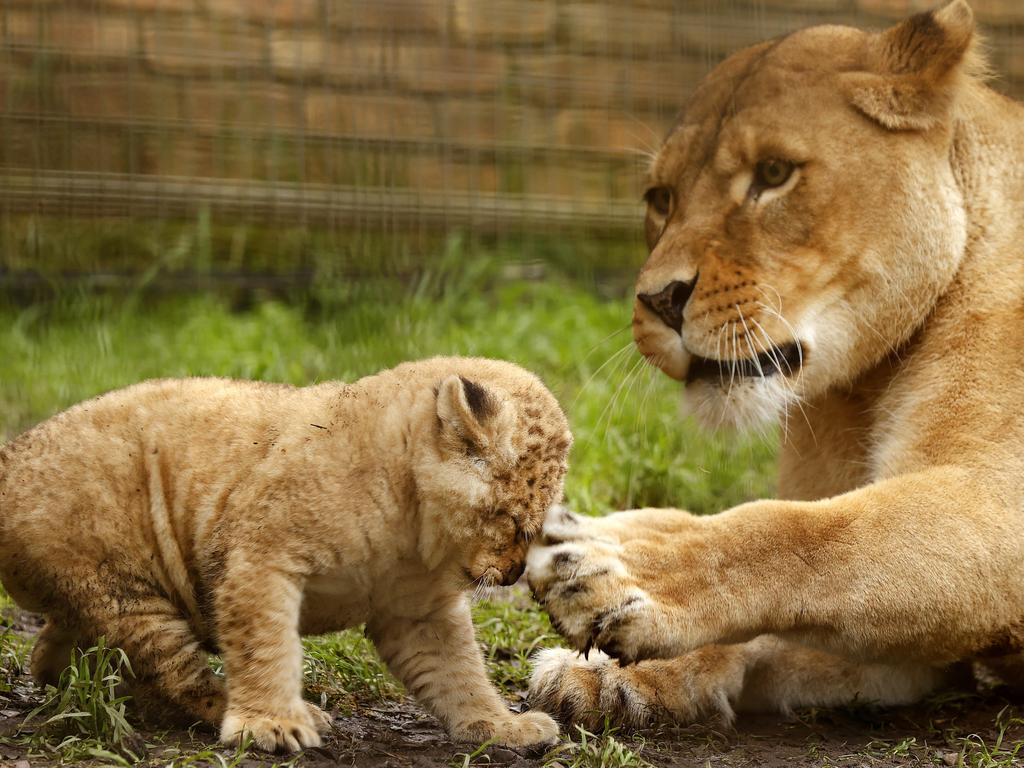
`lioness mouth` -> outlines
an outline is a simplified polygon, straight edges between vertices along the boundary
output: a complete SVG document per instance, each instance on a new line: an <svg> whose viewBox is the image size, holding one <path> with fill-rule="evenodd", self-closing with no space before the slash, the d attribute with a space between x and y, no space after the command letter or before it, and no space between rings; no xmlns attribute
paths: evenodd
<svg viewBox="0 0 1024 768"><path fill-rule="evenodd" d="M715 379L721 381L752 377L767 377L780 373L789 374L797 372L803 363L803 351L799 342L789 342L780 346L773 346L770 350L761 353L755 358L746 358L734 360L717 360L694 355L691 359L686 378L687 383L702 380L710 380Z"/></svg>

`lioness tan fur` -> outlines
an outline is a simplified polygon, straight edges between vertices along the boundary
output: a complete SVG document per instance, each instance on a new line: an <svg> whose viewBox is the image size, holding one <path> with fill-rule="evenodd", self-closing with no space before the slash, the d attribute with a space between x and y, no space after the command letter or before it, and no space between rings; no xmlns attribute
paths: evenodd
<svg viewBox="0 0 1024 768"><path fill-rule="evenodd" d="M677 510L639 510L592 521L557 512L546 525L549 546L530 552L527 576L566 637L580 650L595 646L609 655L549 651L540 658L531 684L534 702L569 719L598 720L606 713L622 723L733 717L735 710L777 710L865 701L893 704L913 701L959 674L963 662L980 660L1014 682L1024 640L1024 108L985 86L970 7L961 0L878 33L833 26L809 28L737 53L714 70L695 92L652 163L646 227L651 253L636 282L635 343L649 361L685 384L685 399L703 424L743 426L782 415L780 500L757 501L702 519Z"/></svg>
<svg viewBox="0 0 1024 768"><path fill-rule="evenodd" d="M529 746L555 740L558 728L545 713L512 714L488 680L471 622L466 590L476 583L512 584L522 572L528 540L539 531L546 509L560 497L571 435L556 400L537 378L515 365L486 359L436 358L395 368L350 384L331 382L305 388L218 379L149 381L81 403L35 427L0 450L0 579L18 604L47 618L32 655L32 673L41 682L55 682L74 645L86 646L100 636L126 650L140 681L192 717L221 725L221 740L234 743L247 731L264 750L318 746L329 717L302 699L302 634L332 631L363 623L382 657L404 685L460 739ZM206 655L216 649L223 655L226 683L211 673Z"/></svg>

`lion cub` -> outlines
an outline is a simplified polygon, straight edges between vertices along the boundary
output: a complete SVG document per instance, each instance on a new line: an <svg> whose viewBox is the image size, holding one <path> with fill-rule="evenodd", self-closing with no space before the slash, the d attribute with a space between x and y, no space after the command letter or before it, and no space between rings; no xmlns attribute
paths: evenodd
<svg viewBox="0 0 1024 768"><path fill-rule="evenodd" d="M539 712L512 715L488 680L471 621L466 589L478 584L513 584L521 574L528 542L561 492L572 436L557 401L535 376L512 364L485 359L438 358L402 365L351 384L327 383L305 388L219 379L149 381L75 405L0 448L0 579L22 607L45 614L47 620L32 654L32 672L39 682L55 682L73 647L90 644L100 635L127 651L140 682L193 717L220 724L221 740L231 744L248 732L263 750L293 750L318 745L330 718L302 697L302 634L340 630L363 622L383 659L412 694L442 721L454 738L522 746L549 743L559 735L554 720ZM222 653L227 682L212 674L206 660L210 650Z"/></svg>

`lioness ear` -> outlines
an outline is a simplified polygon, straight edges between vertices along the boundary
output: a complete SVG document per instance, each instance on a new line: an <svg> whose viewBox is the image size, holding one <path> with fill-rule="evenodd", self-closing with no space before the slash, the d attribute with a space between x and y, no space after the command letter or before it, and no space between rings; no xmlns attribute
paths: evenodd
<svg viewBox="0 0 1024 768"><path fill-rule="evenodd" d="M461 376L453 375L443 380L438 387L436 407L440 426L442 448L449 452L464 453L468 452L479 453L486 452L493 442L493 422L500 409L500 401L483 386Z"/></svg>
<svg viewBox="0 0 1024 768"><path fill-rule="evenodd" d="M941 9L916 15L869 39L867 71L842 74L842 85L852 104L865 115L891 130L926 130L944 122L948 115L961 77L975 74L984 69L984 63L975 49L975 31L973 14L966 0L955 0Z"/></svg>

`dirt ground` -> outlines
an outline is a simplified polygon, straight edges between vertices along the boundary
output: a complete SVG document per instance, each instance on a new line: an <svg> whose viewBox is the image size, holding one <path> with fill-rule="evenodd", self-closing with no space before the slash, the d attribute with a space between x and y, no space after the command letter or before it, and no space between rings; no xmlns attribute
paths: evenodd
<svg viewBox="0 0 1024 768"><path fill-rule="evenodd" d="M984 693L961 691L947 693L919 706L886 710L806 711L791 719L763 716L742 718L734 732L722 733L704 728L661 727L641 733L615 733L613 737L655 766L749 767L934 765L986 767L1024 765L1024 721L1016 720L1014 704L995 690ZM366 706L350 716L335 715L334 728L322 747L305 751L293 764L299 766L349 765L370 768L462 765L476 746L453 744L433 719L409 700ZM217 748L208 732L140 729L131 745L132 752L142 755L142 765L164 765L204 751L190 765L269 766L284 760L254 753L240 759L233 751ZM18 680L6 703L0 700L0 768L22 768L60 763L55 753L19 744L19 728L28 712L40 702L39 694L27 677ZM573 763L573 751L564 747L559 755L528 755L493 747L471 764L523 768L546 765L619 766L639 764L598 760ZM20 613L4 622L19 634L32 635L40 626L34 616Z"/></svg>

